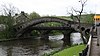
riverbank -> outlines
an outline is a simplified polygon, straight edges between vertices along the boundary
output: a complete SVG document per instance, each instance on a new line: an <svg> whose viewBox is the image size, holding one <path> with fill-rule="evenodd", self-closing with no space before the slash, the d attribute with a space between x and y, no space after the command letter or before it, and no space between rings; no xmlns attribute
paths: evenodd
<svg viewBox="0 0 100 56"><path fill-rule="evenodd" d="M54 54L53 56L79 56L79 54L85 47L85 45L76 45L78 46L74 46L63 50L59 52Z"/></svg>

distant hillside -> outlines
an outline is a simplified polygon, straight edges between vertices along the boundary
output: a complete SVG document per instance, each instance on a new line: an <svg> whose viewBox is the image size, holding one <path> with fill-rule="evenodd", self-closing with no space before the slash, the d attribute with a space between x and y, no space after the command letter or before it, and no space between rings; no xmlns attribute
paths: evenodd
<svg viewBox="0 0 100 56"><path fill-rule="evenodd" d="M94 14L84 14L83 16L82 14L81 21L81 22L86 23L93 23Z"/></svg>
<svg viewBox="0 0 100 56"><path fill-rule="evenodd" d="M81 16L81 20L79 20L83 23L93 23L93 20L94 14L84 14ZM77 20L74 16L74 19L71 19L71 16L55 16L57 17L68 20L73 21L73 20L77 21ZM100 14L96 14L99 15L100 15Z"/></svg>
<svg viewBox="0 0 100 56"><path fill-rule="evenodd" d="M56 17L68 20L73 21L70 16L58 16Z"/></svg>

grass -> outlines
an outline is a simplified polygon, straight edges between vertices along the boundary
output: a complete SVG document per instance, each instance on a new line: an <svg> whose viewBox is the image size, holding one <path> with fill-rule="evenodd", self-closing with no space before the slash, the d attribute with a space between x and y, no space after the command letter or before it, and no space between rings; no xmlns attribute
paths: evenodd
<svg viewBox="0 0 100 56"><path fill-rule="evenodd" d="M72 47L71 47L63 50L59 52L54 54L53 56L79 56L79 54L85 47L85 45L80 45Z"/></svg>

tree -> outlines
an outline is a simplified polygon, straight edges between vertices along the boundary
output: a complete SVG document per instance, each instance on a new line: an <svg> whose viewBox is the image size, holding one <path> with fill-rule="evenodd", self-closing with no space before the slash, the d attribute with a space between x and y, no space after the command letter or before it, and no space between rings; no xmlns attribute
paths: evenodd
<svg viewBox="0 0 100 56"><path fill-rule="evenodd" d="M35 12L31 12L33 13L30 13L29 18L32 19L40 17L41 16L37 13Z"/></svg>
<svg viewBox="0 0 100 56"><path fill-rule="evenodd" d="M86 42L83 36L83 34L81 28L81 24L80 20L85 6L87 1L88 0L79 0L78 2L82 5L78 7L81 7L80 10L77 10L73 8L71 9L73 13L73 10L75 12L77 16L73 16L75 15L72 13L70 13L72 18L75 17L77 19L79 26L80 33L84 44L86 44Z"/></svg>
<svg viewBox="0 0 100 56"><path fill-rule="evenodd" d="M93 22L94 14L90 13L92 14L84 14L81 16L81 20L79 20L83 23L93 24Z"/></svg>
<svg viewBox="0 0 100 56"><path fill-rule="evenodd" d="M0 21L2 21L3 25L7 26L6 27L6 28L2 33L4 34L1 34L7 38L12 37L14 34L13 27L14 21L13 17L16 13L20 12L19 11L16 7L11 4L2 4L1 7L2 17L1 15L2 20L1 18Z"/></svg>
<svg viewBox="0 0 100 56"><path fill-rule="evenodd" d="M2 6L2 14L6 16L13 16L17 13L19 12L18 8L17 8L11 4L4 4L0 5Z"/></svg>
<svg viewBox="0 0 100 56"><path fill-rule="evenodd" d="M14 21L13 17L15 14L19 12L18 8L17 8L11 4L4 4L0 5L2 6L2 14L7 17L6 23L9 29L10 28L13 26Z"/></svg>

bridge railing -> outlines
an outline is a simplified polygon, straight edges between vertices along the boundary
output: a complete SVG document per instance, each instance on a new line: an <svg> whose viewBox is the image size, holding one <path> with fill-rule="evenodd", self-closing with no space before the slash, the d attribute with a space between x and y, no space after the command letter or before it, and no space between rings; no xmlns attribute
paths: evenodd
<svg viewBox="0 0 100 56"><path fill-rule="evenodd" d="M83 52L78 54L80 55L78 56L90 56L91 49L92 41L93 34L94 32L93 33L94 27L91 27L90 32L90 36L87 44L85 49L81 51Z"/></svg>
<svg viewBox="0 0 100 56"><path fill-rule="evenodd" d="M81 53L79 53L79 56L90 56L91 47L92 35L90 34L89 40L87 44L85 49L84 50L83 49ZM91 33L92 33L92 32L91 31Z"/></svg>
<svg viewBox="0 0 100 56"><path fill-rule="evenodd" d="M91 34L89 40L87 44L88 48L87 56L90 56L91 47L92 41L92 36Z"/></svg>

